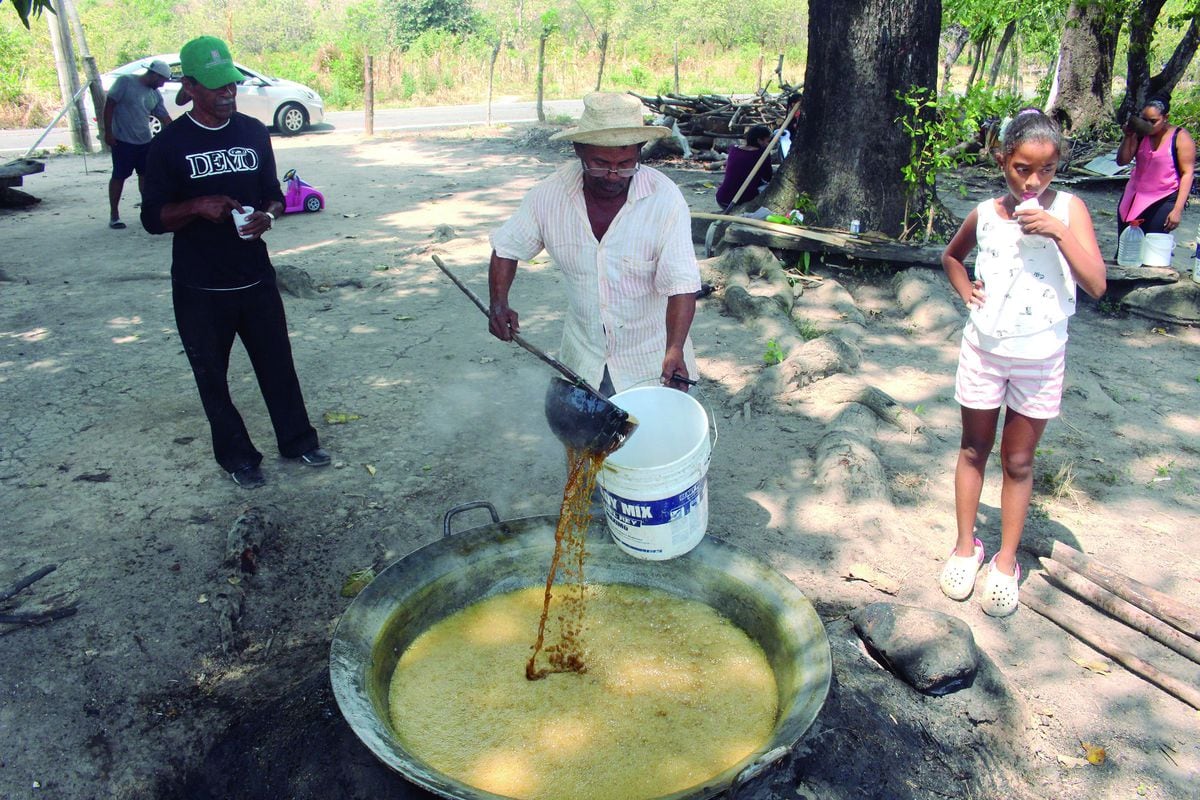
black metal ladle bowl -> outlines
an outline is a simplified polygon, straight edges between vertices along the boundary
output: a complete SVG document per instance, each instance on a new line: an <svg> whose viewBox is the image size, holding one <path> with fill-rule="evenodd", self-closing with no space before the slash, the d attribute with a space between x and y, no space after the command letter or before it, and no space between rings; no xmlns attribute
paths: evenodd
<svg viewBox="0 0 1200 800"><path fill-rule="evenodd" d="M609 453L616 450L636 430L637 422L631 419L629 413L587 388L581 387L556 376L551 379L545 398L545 415L552 432L565 445L577 451Z"/></svg>

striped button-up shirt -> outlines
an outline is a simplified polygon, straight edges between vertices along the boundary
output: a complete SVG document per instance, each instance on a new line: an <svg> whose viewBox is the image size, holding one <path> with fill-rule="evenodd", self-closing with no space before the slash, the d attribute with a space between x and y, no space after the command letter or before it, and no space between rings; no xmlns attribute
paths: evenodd
<svg viewBox="0 0 1200 800"><path fill-rule="evenodd" d="M529 191L516 214L491 235L491 245L499 257L529 261L545 248L566 279L568 309L559 358L591 384L599 387L606 365L616 392L648 382L658 383L665 353L667 297L699 291L700 277L692 241L688 206L678 188L662 173L644 166L632 177L627 199L600 242L596 240L589 223L583 192L581 163L574 159ZM690 335L684 346L684 359L693 378L698 374Z"/></svg>

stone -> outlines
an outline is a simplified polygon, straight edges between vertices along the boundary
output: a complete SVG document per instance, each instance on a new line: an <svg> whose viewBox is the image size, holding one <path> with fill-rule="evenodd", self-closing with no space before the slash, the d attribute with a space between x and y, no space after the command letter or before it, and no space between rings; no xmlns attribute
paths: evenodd
<svg viewBox="0 0 1200 800"><path fill-rule="evenodd" d="M1132 291L1123 298L1122 304L1127 310L1144 317L1169 323L1191 325L1200 323L1200 285L1186 277L1177 284L1153 286L1142 286Z"/></svg>
<svg viewBox="0 0 1200 800"><path fill-rule="evenodd" d="M851 612L850 618L856 631L872 655L891 672L922 693L932 695L943 695L971 686L978 668L979 656L970 628L961 620L936 611L897 604L879 602Z"/></svg>

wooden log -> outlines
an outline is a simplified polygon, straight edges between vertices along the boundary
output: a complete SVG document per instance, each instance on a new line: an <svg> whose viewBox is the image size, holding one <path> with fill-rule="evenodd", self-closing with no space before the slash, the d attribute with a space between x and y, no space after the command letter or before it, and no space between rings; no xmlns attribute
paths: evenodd
<svg viewBox="0 0 1200 800"><path fill-rule="evenodd" d="M1056 540L1051 549L1051 558L1075 571L1102 587L1166 623L1196 639L1200 639L1200 612L1145 584L1122 575L1103 563Z"/></svg>
<svg viewBox="0 0 1200 800"><path fill-rule="evenodd" d="M6 589L0 591L0 601L6 600L14 596L24 589L57 569L57 565L51 564L41 568L27 576L16 581Z"/></svg>
<svg viewBox="0 0 1200 800"><path fill-rule="evenodd" d="M1039 556L1039 561L1052 580L1077 596L1122 622L1152 638L1194 662L1200 665L1200 644L1182 634L1153 616L1106 590L1065 566L1051 559Z"/></svg>
<svg viewBox="0 0 1200 800"><path fill-rule="evenodd" d="M1071 618L1061 610L1054 607L1053 592L1048 583L1038 576L1031 576L1021 588L1020 603L1040 614L1095 650L1119 663L1128 670L1196 709L1200 709L1200 691L1159 669L1153 665L1110 641L1082 622Z"/></svg>
<svg viewBox="0 0 1200 800"><path fill-rule="evenodd" d="M70 605L50 609L40 612L10 612L0 614L0 624L5 624L23 626L40 625L74 615L78 610L76 606Z"/></svg>

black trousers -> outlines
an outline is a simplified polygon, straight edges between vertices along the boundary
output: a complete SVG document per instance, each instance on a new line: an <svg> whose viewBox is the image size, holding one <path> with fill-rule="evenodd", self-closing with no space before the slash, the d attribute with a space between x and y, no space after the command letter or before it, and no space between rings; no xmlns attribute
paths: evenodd
<svg viewBox="0 0 1200 800"><path fill-rule="evenodd" d="M221 467L228 472L261 463L262 455L252 444L242 418L230 397L227 374L234 336L240 337L248 354L273 425L279 453L293 459L318 446L318 436L308 418L293 361L282 300L275 284L261 284L233 291L214 291L195 289L173 283L173 302L178 330L195 377L202 404L210 425L214 454Z"/></svg>

